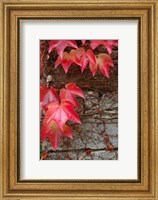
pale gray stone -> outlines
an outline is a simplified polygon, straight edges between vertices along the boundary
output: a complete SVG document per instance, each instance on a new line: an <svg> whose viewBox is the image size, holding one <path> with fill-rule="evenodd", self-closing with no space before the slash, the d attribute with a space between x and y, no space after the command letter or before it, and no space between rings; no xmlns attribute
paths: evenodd
<svg viewBox="0 0 158 200"><path fill-rule="evenodd" d="M114 148L118 148L118 137L116 136L109 136L109 140L113 146Z"/></svg>

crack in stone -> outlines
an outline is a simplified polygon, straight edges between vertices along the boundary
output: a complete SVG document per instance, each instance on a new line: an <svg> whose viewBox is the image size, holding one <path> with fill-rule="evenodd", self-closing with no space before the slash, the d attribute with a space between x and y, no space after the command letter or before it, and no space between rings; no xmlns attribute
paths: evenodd
<svg viewBox="0 0 158 200"><path fill-rule="evenodd" d="M113 150L106 150L105 148L99 149L94 149L86 148L88 149L83 148L81 149L74 149L60 150L52 151L54 150L48 150L48 153L60 153L73 152L80 151L84 151L84 152L88 150L92 152L98 152L96 151L100 152L98 151L112 152L117 152L118 150L118 148L113 148Z"/></svg>

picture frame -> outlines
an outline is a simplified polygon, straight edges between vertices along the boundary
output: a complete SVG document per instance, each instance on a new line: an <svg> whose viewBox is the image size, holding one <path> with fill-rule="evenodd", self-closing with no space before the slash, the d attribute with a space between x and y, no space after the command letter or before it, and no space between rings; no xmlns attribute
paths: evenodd
<svg viewBox="0 0 158 200"><path fill-rule="evenodd" d="M0 85L1 91L0 95L1 103L1 113L0 111L1 129L0 140L1 144L0 153L0 169L1 191L0 195L1 199L53 199L105 199L123 199L127 198L131 200L151 199L158 200L158 146L157 114L158 114L157 108L158 60L157 52L158 48L158 35L157 22L158 16L157 12L158 8L158 4L156 1L144 0L136 1L138 0L112 1L104 0L99 2L96 0L88 1L82 0L57 2L57 1L32 0L20 1L16 0L12 1L3 0L1 3L1 28L2 32L0 42L2 47L0 51L1 59ZM139 90L140 98L140 116L139 120L140 126L140 136L139 163L140 173L137 180L108 180L104 181L98 180L97 181L89 180L84 181L80 180L26 180L20 180L19 171L20 159L19 144L20 146L19 120L19 111L18 107L19 103L19 51L20 47L19 38L19 34L20 20L48 19L50 18L59 19L93 19L97 18L132 19L137 19L139 23L140 40L139 45L140 86Z"/></svg>

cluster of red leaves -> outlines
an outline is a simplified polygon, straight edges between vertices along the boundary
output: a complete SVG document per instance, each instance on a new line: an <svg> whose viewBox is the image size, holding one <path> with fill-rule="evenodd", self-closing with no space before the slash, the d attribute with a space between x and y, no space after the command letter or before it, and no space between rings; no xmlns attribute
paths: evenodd
<svg viewBox="0 0 158 200"><path fill-rule="evenodd" d="M85 48L85 46L86 40L82 40L82 46L78 47L78 46L75 40L51 40L50 42L48 51L49 53L55 49L59 55L55 63L55 68L56 68L61 64L66 74L68 71L70 66L74 63L80 66L81 71L83 72L88 65L94 77L98 69L100 70L103 75L109 78L110 72L109 73L110 66L114 68L114 65L112 59L110 55L112 52L112 47L114 46L118 46L118 41L116 40L92 40L91 39L89 48ZM98 54L100 55L95 55L94 53L94 49L101 45L105 47L108 53L109 54L103 53ZM72 48L70 52L63 51L67 48L65 47L70 47Z"/></svg>
<svg viewBox="0 0 158 200"><path fill-rule="evenodd" d="M78 115L75 111L74 108L79 106L78 102L77 104L76 96L78 96L84 99L84 95L81 89L74 83L70 83L65 86L65 88L60 89L59 96L56 91L53 87L41 86L40 89L40 109L41 113L45 110L45 117L42 125L41 132L41 136L42 142L48 137L55 151L58 145L61 135L64 135L72 139L72 129L65 123L69 120L70 120L76 123L81 123L80 119Z"/></svg>

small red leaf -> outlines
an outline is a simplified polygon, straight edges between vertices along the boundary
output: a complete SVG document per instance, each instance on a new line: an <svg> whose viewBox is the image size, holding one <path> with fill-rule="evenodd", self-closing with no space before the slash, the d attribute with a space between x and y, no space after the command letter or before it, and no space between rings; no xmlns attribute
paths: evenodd
<svg viewBox="0 0 158 200"><path fill-rule="evenodd" d="M53 120L57 123L58 127L63 131L63 127L67 120L70 120L77 123L81 123L81 122L78 115L77 114L74 110L74 107L72 103L66 100L61 100L61 103L57 102L54 102L48 105L48 109L46 113L47 117L47 124L51 122Z"/></svg>
<svg viewBox="0 0 158 200"><path fill-rule="evenodd" d="M47 157L47 153L44 151L43 150L41 160L45 160Z"/></svg>
<svg viewBox="0 0 158 200"><path fill-rule="evenodd" d="M62 134L72 139L72 129L66 125L63 126L63 130L62 130L58 127L56 122L53 120L49 123L47 123L48 121L49 116L47 114L46 116L42 126L41 134L42 142L47 138L45 137L48 137L54 149L54 151L56 151L58 144L59 141Z"/></svg>
<svg viewBox="0 0 158 200"><path fill-rule="evenodd" d="M74 106L79 108L80 107L76 99L75 95L74 95L70 92L68 92L70 91L65 89L65 88L62 88L60 91L60 97L61 99L65 99L72 103Z"/></svg>
<svg viewBox="0 0 158 200"><path fill-rule="evenodd" d="M65 84L65 88L75 95L82 97L80 98L85 98L84 95L83 91L77 86L76 85L75 83L70 83L66 85Z"/></svg>
<svg viewBox="0 0 158 200"><path fill-rule="evenodd" d="M109 54L113 53L112 52L112 47L114 46L118 46L118 40L93 40L92 39L91 44L92 49L94 49L99 46L101 45L105 46Z"/></svg>
<svg viewBox="0 0 158 200"><path fill-rule="evenodd" d="M63 87L60 91L60 97L61 99L65 99L71 102L74 106L79 107L80 107L79 104L78 104L76 99L76 95L82 98L84 98L84 95L82 90L77 86L76 85L75 83L70 83L66 85L64 89Z"/></svg>
<svg viewBox="0 0 158 200"><path fill-rule="evenodd" d="M93 65L96 64L96 59L94 54L92 50L88 49L86 52L84 48L79 48L76 50L71 50L70 54L73 60L73 62L80 66L81 71L83 72L84 70L87 66L89 62Z"/></svg>
<svg viewBox="0 0 158 200"><path fill-rule="evenodd" d="M46 111L47 110L47 106L49 103L58 101L58 96L54 88L53 87L49 88L46 86L41 86L40 89L40 99L41 105L42 105L44 110Z"/></svg>
<svg viewBox="0 0 158 200"><path fill-rule="evenodd" d="M50 42L48 51L49 53L56 48L57 51L59 56L62 58L63 57L63 53L66 47L69 47L67 46L74 48L78 48L77 43L76 44L75 40L51 40Z"/></svg>
<svg viewBox="0 0 158 200"><path fill-rule="evenodd" d="M98 64L99 68L103 75L109 78L109 70L110 66L113 67L114 67L111 57L107 54L101 54L100 56L99 54L99 59Z"/></svg>
<svg viewBox="0 0 158 200"><path fill-rule="evenodd" d="M89 62L93 65L97 64L96 63L96 58L92 50L88 49L86 52L86 55L89 60Z"/></svg>
<svg viewBox="0 0 158 200"><path fill-rule="evenodd" d="M84 45L86 41L87 40L80 40L82 41L82 45Z"/></svg>
<svg viewBox="0 0 158 200"><path fill-rule="evenodd" d="M97 71L98 67L99 68L103 75L109 78L109 70L110 66L113 67L114 67L111 57L107 54L103 53L102 53L100 54L99 54L97 58L97 62L96 65L92 65L90 64L89 66L91 71L93 75L94 76Z"/></svg>
<svg viewBox="0 0 158 200"><path fill-rule="evenodd" d="M69 68L71 65L73 61L70 55L66 52L64 52L63 55L62 59L61 57L58 57L55 64L55 68L57 68L59 64L62 64L63 68L65 72L66 73L67 73Z"/></svg>
<svg viewBox="0 0 158 200"><path fill-rule="evenodd" d="M90 71L92 72L93 76L95 75L98 69L98 63L96 63L96 65L89 64Z"/></svg>

